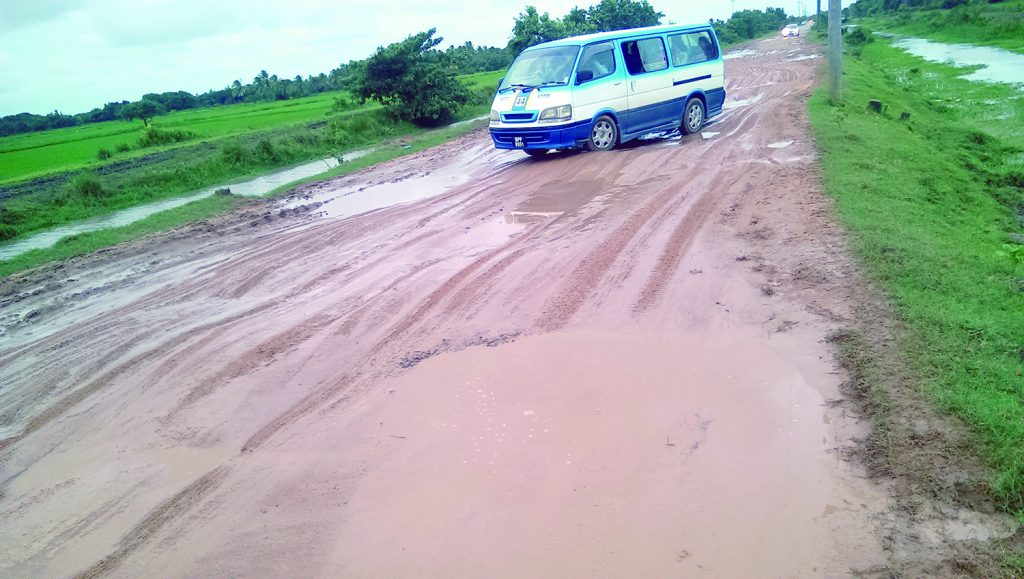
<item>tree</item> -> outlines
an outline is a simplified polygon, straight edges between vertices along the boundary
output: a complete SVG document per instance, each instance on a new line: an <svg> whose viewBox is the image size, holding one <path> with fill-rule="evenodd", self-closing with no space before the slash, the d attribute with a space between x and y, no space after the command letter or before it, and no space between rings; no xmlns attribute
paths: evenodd
<svg viewBox="0 0 1024 579"><path fill-rule="evenodd" d="M166 108L158 102L150 99L141 99L143 100L126 105L121 109L122 115L126 120L141 119L148 128L148 121L154 117L166 113Z"/></svg>
<svg viewBox="0 0 1024 579"><path fill-rule="evenodd" d="M591 7L587 12L587 18L593 28L598 31L611 31L659 25L664 14L655 10L647 0L602 0L599 4Z"/></svg>
<svg viewBox="0 0 1024 579"><path fill-rule="evenodd" d="M540 14L534 6L527 6L524 11L515 19L511 37L507 47L510 52L517 54L527 47L537 44L566 37L564 27L558 19L551 19L547 13Z"/></svg>
<svg viewBox="0 0 1024 579"><path fill-rule="evenodd" d="M527 47L557 39L596 32L610 31L658 25L665 14L655 10L647 0L603 0L587 9L574 7L561 19L553 19L546 13L540 14L534 6L527 6L516 19L507 48L512 54L517 54Z"/></svg>
<svg viewBox="0 0 1024 579"><path fill-rule="evenodd" d="M434 38L436 28L413 35L400 42L379 48L368 60L349 66L354 69L351 74L351 91L364 103L368 98L380 102L387 113L399 119L407 120L419 125L437 125L450 120L457 109L469 100L469 92L457 78L450 56L434 48L444 40L440 37Z"/></svg>

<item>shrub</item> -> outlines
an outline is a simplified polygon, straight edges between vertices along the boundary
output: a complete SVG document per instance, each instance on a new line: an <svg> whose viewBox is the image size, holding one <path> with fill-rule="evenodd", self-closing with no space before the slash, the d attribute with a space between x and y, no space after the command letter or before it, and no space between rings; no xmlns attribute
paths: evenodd
<svg viewBox="0 0 1024 579"><path fill-rule="evenodd" d="M98 179L91 175L83 174L77 176L70 181L67 186L67 195L64 199L73 199L96 200L105 198L110 196L113 192L104 189Z"/></svg>
<svg viewBox="0 0 1024 579"><path fill-rule="evenodd" d="M5 224L0 224L0 241L5 241L13 238L17 236L17 230L13 226Z"/></svg>
<svg viewBox="0 0 1024 579"><path fill-rule="evenodd" d="M195 133L185 130L170 130L160 129L155 126L147 126L143 130L138 142L140 147L144 148L189 140L195 137Z"/></svg>
<svg viewBox="0 0 1024 579"><path fill-rule="evenodd" d="M112 152L105 148L100 148L97 152L97 156L98 160L109 160L112 156Z"/></svg>
<svg viewBox="0 0 1024 579"><path fill-rule="evenodd" d="M279 161L279 156L270 140L266 139L261 139L256 146L255 152L261 159L269 161Z"/></svg>
<svg viewBox="0 0 1024 579"><path fill-rule="evenodd" d="M120 153L124 153L129 151L131 146L127 143L119 143L119 144L115 146L115 150Z"/></svg>
<svg viewBox="0 0 1024 579"><path fill-rule="evenodd" d="M247 162L250 158L251 154L247 149L236 143L230 143L223 146L221 150L221 157L224 162L233 165L239 165Z"/></svg>

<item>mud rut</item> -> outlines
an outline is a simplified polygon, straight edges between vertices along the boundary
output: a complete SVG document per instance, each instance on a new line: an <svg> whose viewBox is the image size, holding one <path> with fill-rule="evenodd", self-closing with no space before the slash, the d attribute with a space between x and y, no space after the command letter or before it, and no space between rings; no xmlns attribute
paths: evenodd
<svg viewBox="0 0 1024 579"><path fill-rule="evenodd" d="M407 575L836 574L869 567L883 560L874 525L884 515L885 497L836 453L861 427L832 406L841 377L822 338L850 317L847 285L853 270L821 192L804 107L821 62L807 41L774 39L753 45L757 55L727 60L728 110L700 136L642 142L608 154L561 154L538 160L493 149L482 131L427 152L298 192L294 203L375 187L436 188L425 176L447 173L456 184L421 200L342 219L296 211L254 209L13 279L0 288L0 503L0 574ZM508 450L477 470L467 457L486 443ZM491 435L501 422L545 419L552 424L524 423L516 435ZM533 449L542 431L555 437Z"/></svg>

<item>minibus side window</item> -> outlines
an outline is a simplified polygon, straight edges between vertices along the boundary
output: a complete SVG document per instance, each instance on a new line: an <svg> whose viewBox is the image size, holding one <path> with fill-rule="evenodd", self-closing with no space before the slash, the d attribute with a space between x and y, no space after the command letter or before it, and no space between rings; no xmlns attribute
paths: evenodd
<svg viewBox="0 0 1024 579"><path fill-rule="evenodd" d="M668 66L663 40L659 37L626 42L622 43L623 56L628 71L631 75L635 75L663 70Z"/></svg>
<svg viewBox="0 0 1024 579"><path fill-rule="evenodd" d="M683 66L713 60L718 57L718 51L708 31L702 31L693 33L680 34L669 36L669 43L673 66Z"/></svg>
<svg viewBox="0 0 1024 579"><path fill-rule="evenodd" d="M610 75L614 73L616 68L612 43L601 44L589 46L585 49L578 68L578 74L588 70L592 72L592 80L599 79Z"/></svg>

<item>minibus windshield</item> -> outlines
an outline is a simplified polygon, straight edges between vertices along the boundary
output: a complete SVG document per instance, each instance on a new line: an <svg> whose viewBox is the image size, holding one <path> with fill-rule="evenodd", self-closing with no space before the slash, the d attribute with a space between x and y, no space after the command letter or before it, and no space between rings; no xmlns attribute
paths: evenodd
<svg viewBox="0 0 1024 579"><path fill-rule="evenodd" d="M499 90L518 88L564 85L568 84L572 69L579 51L579 46L563 46L530 50L522 53L511 66Z"/></svg>

